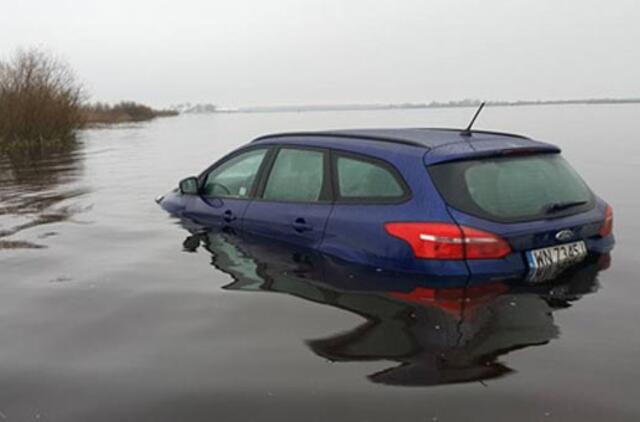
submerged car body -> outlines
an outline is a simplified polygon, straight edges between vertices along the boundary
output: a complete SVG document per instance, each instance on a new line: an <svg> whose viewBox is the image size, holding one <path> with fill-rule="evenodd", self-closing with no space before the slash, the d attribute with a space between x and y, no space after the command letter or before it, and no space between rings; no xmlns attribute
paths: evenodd
<svg viewBox="0 0 640 422"><path fill-rule="evenodd" d="M358 315L356 327L343 327L329 335L323 330L323 337L306 337L305 345L317 355L332 362L366 362L379 361L386 368L369 374L366 378L375 383L391 385L426 386L488 380L508 375L514 371L501 358L512 351L546 344L558 338L561 331L553 315L572 306L585 295L593 294L599 289L598 274L607 267L606 254L596 261L589 259L564 273L552 284L522 285L516 281L505 283L498 280L471 287L451 285L450 280L417 275L380 272L371 267L341 263L331 257L311 251L303 254L281 242L224 233L198 230L192 233L188 226L190 232L181 245L186 253L207 252L211 254L209 263L232 278L221 288L227 291L250 293L281 293Z"/></svg>
<svg viewBox="0 0 640 422"><path fill-rule="evenodd" d="M608 253L614 245L611 207L594 194L562 158L558 147L517 135L493 132L446 129L372 129L277 134L261 137L226 156L196 177L184 179L179 188L158 199L159 204L170 213L203 226L285 242L293 247L331 255L347 262L367 265L383 271L397 271L452 278L482 280L526 277L533 282L550 280L566 268L592 255Z"/></svg>

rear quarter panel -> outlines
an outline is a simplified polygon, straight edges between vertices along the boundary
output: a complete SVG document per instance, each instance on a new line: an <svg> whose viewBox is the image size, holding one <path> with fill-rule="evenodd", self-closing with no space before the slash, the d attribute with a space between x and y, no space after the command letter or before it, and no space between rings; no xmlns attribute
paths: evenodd
<svg viewBox="0 0 640 422"><path fill-rule="evenodd" d="M320 251L352 263L373 265L381 271L396 271L422 273L426 276L451 276L454 283L454 278L467 278L468 271L464 261L442 261L416 259L409 245L404 241L388 234L383 227L386 222L407 221L434 221L453 222L443 202L430 181L423 163L424 150L414 153L395 153L377 154L369 152L367 155L385 160L394 166L405 180L411 191L411 198L403 202L391 204L349 203L336 203L329 218Z"/></svg>

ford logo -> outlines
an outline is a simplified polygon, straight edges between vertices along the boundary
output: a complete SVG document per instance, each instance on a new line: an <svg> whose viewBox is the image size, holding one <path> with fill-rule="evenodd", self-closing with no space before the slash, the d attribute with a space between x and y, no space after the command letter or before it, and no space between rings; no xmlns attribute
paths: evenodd
<svg viewBox="0 0 640 422"><path fill-rule="evenodd" d="M555 237L558 241L562 241L561 242L570 240L574 237L574 233L572 230L566 229L567 230L562 230L557 233L556 233Z"/></svg>

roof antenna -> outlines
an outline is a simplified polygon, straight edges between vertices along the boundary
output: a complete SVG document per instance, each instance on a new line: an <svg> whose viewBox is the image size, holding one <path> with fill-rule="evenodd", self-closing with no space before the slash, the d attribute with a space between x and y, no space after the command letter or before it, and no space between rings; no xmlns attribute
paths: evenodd
<svg viewBox="0 0 640 422"><path fill-rule="evenodd" d="M471 121L467 127L467 128L460 132L460 135L463 136L468 137L472 136L472 127L475 121L485 105L485 104L484 100L479 106L474 115Z"/></svg>

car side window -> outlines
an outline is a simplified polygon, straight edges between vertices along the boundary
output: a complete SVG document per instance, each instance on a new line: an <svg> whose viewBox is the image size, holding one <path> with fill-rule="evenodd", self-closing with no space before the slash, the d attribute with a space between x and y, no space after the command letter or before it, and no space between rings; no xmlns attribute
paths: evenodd
<svg viewBox="0 0 640 422"><path fill-rule="evenodd" d="M321 151L308 149L281 148L278 152L267 180L262 198L266 200L277 201L308 202L320 201L324 183L324 167L325 153Z"/></svg>
<svg viewBox="0 0 640 422"><path fill-rule="evenodd" d="M401 183L400 178L390 166L370 160L344 156L338 156L336 162L338 196L342 199L349 200L387 200L400 199L406 195L405 189Z"/></svg>
<svg viewBox="0 0 640 422"><path fill-rule="evenodd" d="M267 149L256 149L238 155L224 162L220 165L212 170L207 176L203 186L203 193L205 196L230 198L245 198L250 195L252 187L261 164L266 154Z"/></svg>

